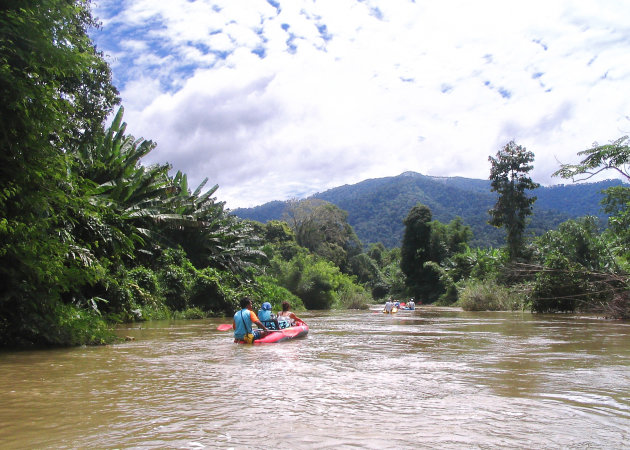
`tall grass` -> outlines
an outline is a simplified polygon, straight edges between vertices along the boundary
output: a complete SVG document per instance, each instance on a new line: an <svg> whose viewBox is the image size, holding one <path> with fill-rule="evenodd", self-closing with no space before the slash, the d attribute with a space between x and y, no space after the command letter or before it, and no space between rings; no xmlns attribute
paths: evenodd
<svg viewBox="0 0 630 450"><path fill-rule="evenodd" d="M499 284L493 280L469 280L462 284L459 289L459 299L456 305L467 311L513 311L525 309L526 301L525 295L517 289L504 286Z"/></svg>

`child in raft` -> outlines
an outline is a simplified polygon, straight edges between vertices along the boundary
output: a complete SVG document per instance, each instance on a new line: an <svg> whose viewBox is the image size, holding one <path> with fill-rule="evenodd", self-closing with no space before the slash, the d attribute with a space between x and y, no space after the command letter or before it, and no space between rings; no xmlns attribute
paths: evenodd
<svg viewBox="0 0 630 450"><path fill-rule="evenodd" d="M268 302L264 302L261 307L258 313L258 318L267 328L276 330L280 329L279 321L276 317L271 311L271 304Z"/></svg>

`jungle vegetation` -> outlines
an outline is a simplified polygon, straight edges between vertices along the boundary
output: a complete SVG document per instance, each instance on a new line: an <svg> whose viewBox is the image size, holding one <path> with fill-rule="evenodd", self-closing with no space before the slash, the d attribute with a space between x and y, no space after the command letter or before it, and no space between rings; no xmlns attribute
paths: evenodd
<svg viewBox="0 0 630 450"><path fill-rule="evenodd" d="M404 230L404 220L411 209L419 202L429 207L432 212L433 219L448 223L457 217L474 232L469 242L470 246L484 248L499 247L505 244L505 230L488 224L488 210L495 206L498 195L491 191L491 180L428 176L413 172L406 172L396 176L365 180L355 184L337 187L314 195L309 198L328 201L348 213L348 223L352 226L361 242L366 246L380 242L388 248L401 247ZM539 187L529 192L538 199L532 206L532 213L528 218L524 234L539 236L550 229L555 229L564 221L590 215L597 217L605 224L609 215L601 208L602 190L623 184L619 178L594 182L570 183ZM232 211L235 216L265 223L270 220L282 220L291 201L274 201L250 208L239 208Z"/></svg>
<svg viewBox="0 0 630 450"><path fill-rule="evenodd" d="M165 164L145 165L142 160L158 144L128 135L117 90L112 84L110 69L89 38L88 29L97 26L85 0L25 0L0 6L0 89L2 93L0 138L3 150L0 157L0 346L104 344L115 340L111 324L134 321L232 315L243 295L251 296L257 305L269 300L276 310L284 299L296 309L364 308L389 296L474 309L528 309L537 312L601 311L609 317L629 318L630 192L627 185L615 185L605 191L603 205L608 224L591 215L561 222L534 235L523 235L529 217L535 218L534 197L527 194L536 184L527 178L534 156L514 143L508 143L493 162L490 178L499 198L494 209L484 220L507 230L507 246L472 246L474 230L459 217L446 224L434 219L432 209L418 197L403 221L392 220L388 226L402 230L402 244L393 246L378 242L363 244L349 223L347 211L324 199L291 200L280 219L256 221L237 218L215 197L219 186L188 186L187 175ZM586 157L578 165L562 165L556 175L566 178L587 177L601 170L614 170L628 178L629 149L626 137L579 153Z"/></svg>

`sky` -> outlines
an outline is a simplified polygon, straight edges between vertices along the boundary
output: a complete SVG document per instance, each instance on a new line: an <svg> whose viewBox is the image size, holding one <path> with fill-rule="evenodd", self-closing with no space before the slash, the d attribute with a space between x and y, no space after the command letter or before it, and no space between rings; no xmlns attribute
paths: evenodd
<svg viewBox="0 0 630 450"><path fill-rule="evenodd" d="M255 206L271 201L305 197L335 187L412 171L431 176L488 179L490 168L489 160L511 139L535 154L533 180L545 185L571 182L552 176L561 163L579 162L578 152L630 133L630 2L625 0L248 0L92 0L93 14L103 26L89 33L112 68L114 83L120 91L128 134L158 143L142 163L167 163L186 174L192 191L207 177L206 189L219 184L215 197L230 209Z"/></svg>

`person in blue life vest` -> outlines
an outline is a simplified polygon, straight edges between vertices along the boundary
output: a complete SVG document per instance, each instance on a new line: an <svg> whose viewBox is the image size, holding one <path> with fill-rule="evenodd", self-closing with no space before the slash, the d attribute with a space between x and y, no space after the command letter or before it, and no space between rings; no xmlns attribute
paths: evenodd
<svg viewBox="0 0 630 450"><path fill-rule="evenodd" d="M248 297L244 297L240 303L242 309L234 314L233 323L232 325L234 330L234 343L243 342L250 343L267 335L269 332L268 328L262 323L252 309L252 300ZM252 329L252 324L256 324L260 329Z"/></svg>
<svg viewBox="0 0 630 450"><path fill-rule="evenodd" d="M258 317L261 322L268 328L276 330L280 329L279 326L278 320L274 314L271 311L272 308L270 302L264 302L261 307L258 313Z"/></svg>

